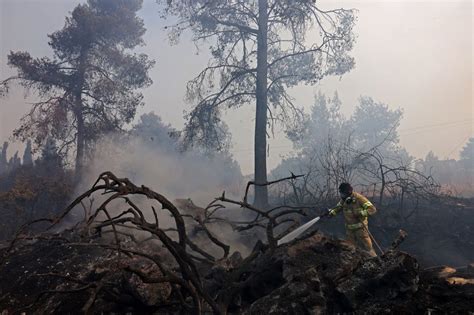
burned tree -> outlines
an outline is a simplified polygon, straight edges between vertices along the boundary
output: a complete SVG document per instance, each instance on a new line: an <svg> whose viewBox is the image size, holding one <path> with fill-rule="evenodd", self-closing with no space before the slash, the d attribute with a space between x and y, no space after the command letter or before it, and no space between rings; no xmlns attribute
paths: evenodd
<svg viewBox="0 0 474 315"><path fill-rule="evenodd" d="M137 186L125 178L118 178L110 172L101 174L91 189L83 193L55 218L38 219L22 227L8 249L3 254L0 266L5 262L16 243L30 239L65 242L68 247L103 249L123 255L124 259L136 257L151 262L159 274L151 275L124 262L119 263L121 270L110 269L111 276L117 272L126 272L134 274L145 283L167 283L172 287L173 296L180 301L182 309L199 314L210 310L217 314L225 314L233 300L254 278L242 278L255 259L268 249L267 254L271 255L276 249L277 241L288 228L287 223L295 223L295 216L304 215L303 210L279 207L266 211L257 208L247 202L247 194L252 183L247 186L245 196L242 201L227 198L224 194L199 211L188 214L182 212L164 196L144 186ZM263 229L265 236L257 244L253 252L245 259L240 258L240 254L230 252L230 246L213 232L212 227L214 223L230 225L235 231L244 231L256 228ZM59 277L79 286L71 286L63 292L90 291L90 296L82 310L89 310L99 292L109 290L108 276L97 282L54 273L39 274L40 277ZM234 221L227 219L224 212L232 210L225 207L224 203L238 205L241 209L246 208L256 215L253 219ZM223 266L229 266L224 278L219 283L220 291L214 292L213 285L206 279L204 270L220 270ZM59 225L63 223L66 217L79 217L82 212L85 216L72 227L66 230L74 233L72 238L68 238L64 232L60 233L54 232ZM49 222L42 234L29 234L30 225ZM190 232L191 223L197 224L197 233L203 234L208 245L197 242L195 233ZM211 254L209 250L210 245L221 249L221 255ZM148 207L138 201L140 196L152 203ZM37 298L35 303L45 296L54 292L42 292ZM285 225L282 233L275 235L275 229ZM301 177L293 175L275 182ZM172 219L172 224L166 224L168 213ZM77 207L82 207L84 211L76 212ZM123 201L121 207L119 201Z"/></svg>
<svg viewBox="0 0 474 315"><path fill-rule="evenodd" d="M0 248L1 288L6 293L0 297L0 309L44 313L81 311L87 313L124 311L167 314L186 313L200 314L257 313L299 313L376 312L387 311L416 313L429 308L460 311L473 305L469 293L472 288L470 275L452 272L452 283L442 284L443 279L435 276L432 280L420 279L418 262L407 254L396 250L407 234L401 231L391 248L378 258L371 259L345 242L328 238L318 232L300 241L277 247L271 237L256 244L251 254L243 258L219 237L213 233L212 224L229 224L239 230L262 228L271 236L276 225L290 219L283 213L302 214L289 207L263 211L247 203L245 197L241 201L229 199L224 194L206 207L186 215L164 196L144 186L137 186L125 178L118 178L109 171L100 175L93 187L80 196L59 216L53 219L38 220L22 228L7 248ZM223 203L235 204L248 209L256 215L255 221L239 222L226 220L222 213L237 210L224 207ZM76 206L84 207L84 218L71 227L61 226L67 217L78 217L74 210ZM199 231L209 243L201 243L189 233L191 220L196 223ZM41 222L51 222L44 233L32 234L28 232L30 226ZM218 255L209 253L210 246L215 246L221 250ZM446 303L448 295L456 298L456 303ZM21 286L9 289L8 282ZM94 202L87 202L88 197L97 198ZM151 203L147 204L140 201L139 196ZM300 177L291 175L288 179L294 180ZM165 223L171 215L171 226ZM462 285L457 285L455 281L464 281ZM25 259L30 262L21 267Z"/></svg>
<svg viewBox="0 0 474 315"><path fill-rule="evenodd" d="M37 148L49 137L58 140L63 152L74 146L76 151L75 160L77 174L81 170L87 149L100 134L118 129L133 120L137 108L142 102L142 94L135 90L152 84L147 73L154 63L144 54L135 54L130 51L137 46L143 45L142 37L145 31L142 20L136 16L136 12L141 8L142 0L125 1L101 0L90 0L85 4L78 5L66 19L65 27L51 34L49 44L54 54L53 58L46 57L34 58L27 52L11 52L8 57L8 65L17 69L18 74L2 81L2 92L6 92L8 83L17 81L26 89L34 91L41 100L34 103L29 113L23 117L21 126L13 132L20 140L33 139Z"/></svg>
<svg viewBox="0 0 474 315"><path fill-rule="evenodd" d="M304 173L305 178L297 183L283 183L280 195L293 204L318 203L331 201L338 196L337 187L342 182L353 182L365 189L381 182L383 187L383 178L375 178L367 173L377 174L379 170L375 155L386 163L390 160L392 166L408 165L411 159L406 152L398 145L399 136L397 131L402 115L402 110L391 110L386 104L376 101L369 97L361 97L353 115L346 119L340 110L341 102L336 91L333 97L327 97L323 94L318 93L302 133L292 133L288 134L293 143L294 148L298 150L294 156L286 159L273 171L273 176L279 177L289 171ZM373 188L367 195L374 195Z"/></svg>
<svg viewBox="0 0 474 315"><path fill-rule="evenodd" d="M193 40L197 43L210 43L211 58L208 66L187 84L187 99L197 104L187 115L188 120L185 129L185 138L188 144L196 143L215 144L217 149L222 148L221 137L227 133L220 116L224 108L236 108L251 102L256 101L256 109L254 149L254 170L255 182L262 184L267 182L266 152L267 148L267 126L279 121L288 129L296 129L300 127L302 113L288 93L289 89L301 83L308 84L315 84L327 75L341 75L352 69L355 61L347 54L352 48L354 40L352 32L354 17L352 10L336 9L325 10L314 1L283 1L279 0L239 1L161 1L164 7L163 16L178 16L178 22L170 27L170 37L175 42L184 30L191 29L194 35ZM268 203L268 192L266 186L256 185L255 190L255 204L260 207L266 207Z"/></svg>
<svg viewBox="0 0 474 315"><path fill-rule="evenodd" d="M384 205L384 197L391 197L399 200L399 208L402 212L404 202L407 196L411 196L416 203L421 199L429 200L439 194L440 186L430 174L427 175L415 169L412 161L405 161L391 157L384 156L378 147L375 147L366 152L358 152L357 159L359 162L358 171L364 182L367 189L373 189L373 195L378 194L378 204Z"/></svg>

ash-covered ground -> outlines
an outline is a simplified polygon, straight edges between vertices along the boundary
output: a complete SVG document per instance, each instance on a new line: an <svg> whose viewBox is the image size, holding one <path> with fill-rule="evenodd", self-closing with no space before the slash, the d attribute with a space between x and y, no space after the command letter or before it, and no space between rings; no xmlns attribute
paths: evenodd
<svg viewBox="0 0 474 315"><path fill-rule="evenodd" d="M419 209L415 219L406 224L383 213L369 225L384 250L378 257L371 257L348 242L336 237L342 226L337 220L324 219L304 236L277 247L278 227L299 213L290 208L264 212L243 201L228 199L224 194L205 208L201 208L185 200L172 201L145 186L137 186L125 178L118 178L110 172L104 172L92 188L81 195L55 219L43 221L35 228L24 226L11 241L3 244L0 250L0 310L3 314L136 313L155 314L373 314L386 313L471 314L474 310L474 270L471 235L472 206L467 200L448 200L444 205L445 209L435 218L429 204ZM236 211L243 208L224 208L224 202L246 208L254 213L253 219L242 218L238 221L230 216L216 216L221 211ZM88 210L84 206L84 200L97 195L101 196L100 203ZM79 220L75 210L81 204L84 208L83 218ZM137 196L152 203L152 215L142 210L150 206ZM450 258L454 263L467 262L462 265L446 266ZM406 228L408 234L394 230L402 226ZM225 238L232 231L241 237ZM430 222L427 227L420 222ZM442 262L433 267L432 262ZM292 222L301 224L304 220Z"/></svg>
<svg viewBox="0 0 474 315"><path fill-rule="evenodd" d="M394 313L401 314L430 313L470 314L474 309L474 265L455 269L447 266L423 269L414 257L402 251L389 251L383 256L371 258L345 241L332 239L320 233L316 233L311 236L280 247L272 252L264 247L255 250L256 258L247 264L239 255L235 254L213 266L202 264L197 266L202 277L203 289L218 301L220 295L227 296L228 314L329 314L344 313L367 314ZM64 238L52 240L38 239L24 242L13 250L2 266L0 286L0 308L5 315L24 312L28 314L105 313L126 313L173 314L193 312L185 307L185 301L181 302L176 286L169 283L145 283L136 275L130 272L130 268L139 269L150 278L160 278L162 274L154 262L148 259L120 255L115 251L92 246L78 245L73 235L63 235ZM211 312L209 306L203 305L203 312ZM157 252L157 248L148 248L149 253ZM159 252L153 257L160 258ZM229 290L229 282L234 286Z"/></svg>

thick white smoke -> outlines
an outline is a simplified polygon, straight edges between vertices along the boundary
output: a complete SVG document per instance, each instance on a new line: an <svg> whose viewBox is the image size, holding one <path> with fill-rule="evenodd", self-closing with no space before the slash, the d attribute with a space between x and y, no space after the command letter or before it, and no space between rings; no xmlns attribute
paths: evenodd
<svg viewBox="0 0 474 315"><path fill-rule="evenodd" d="M83 190L91 186L97 178L99 174L105 171L110 171L119 177L126 177L137 185L144 185L162 194L171 200L178 198L191 198L196 204L205 205L218 196L225 190L227 195L239 196L243 187L243 178L238 167L234 162L227 157L218 156L210 157L193 152L181 152L167 147L163 148L154 144L152 140L146 141L137 137L130 137L126 140L120 139L109 140L105 138L97 144L96 151L92 160L86 167L86 172L79 187Z"/></svg>
<svg viewBox="0 0 474 315"><path fill-rule="evenodd" d="M195 205L204 207L225 191L227 197L241 199L245 186L244 179L237 164L230 157L223 155L218 155L210 157L198 152L179 152L174 145L155 137L131 136L125 137L116 137L110 136L104 138L97 143L94 156L85 168L85 172L78 188L77 194L82 193L90 188L100 174L105 171L110 171L120 178L125 177L138 186L144 185L161 194L171 201L184 213L195 210L184 209L176 199L186 199L190 198ZM237 250L244 254L248 254L248 242L228 225L220 223L207 225L215 235L231 246L233 250ZM144 212L147 219L153 222L152 203L144 198L132 198ZM161 228L174 227L174 222L167 212L161 212L159 216ZM222 216L235 218L243 213L242 209L233 207L222 211ZM126 203L115 202L111 206L111 215L117 215L126 208ZM94 208L98 207L105 197L95 195ZM191 234L194 223L190 220L186 219ZM217 255L219 250L210 246L209 250ZM146 237L142 232L136 235ZM160 210L159 206L155 204L155 209Z"/></svg>

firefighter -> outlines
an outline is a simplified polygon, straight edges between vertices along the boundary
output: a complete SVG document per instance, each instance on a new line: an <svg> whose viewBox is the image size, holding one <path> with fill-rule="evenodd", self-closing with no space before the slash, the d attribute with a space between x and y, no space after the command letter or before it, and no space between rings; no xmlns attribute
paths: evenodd
<svg viewBox="0 0 474 315"><path fill-rule="evenodd" d="M353 191L352 186L348 183L342 183L339 187L339 191L341 199L335 207L329 210L329 216L335 216L342 210L344 215L347 240L359 248L367 252L374 257L376 254L373 248L368 229L368 217L372 215L376 212L375 206L364 196L359 193Z"/></svg>

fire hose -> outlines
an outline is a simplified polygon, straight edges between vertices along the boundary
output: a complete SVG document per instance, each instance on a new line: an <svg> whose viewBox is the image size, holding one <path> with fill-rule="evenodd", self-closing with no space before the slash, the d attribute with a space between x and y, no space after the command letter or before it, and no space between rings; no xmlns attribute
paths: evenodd
<svg viewBox="0 0 474 315"><path fill-rule="evenodd" d="M324 214L316 217L308 222L297 228L281 238L277 243L277 246L287 243L292 241L302 234L316 223L322 218L329 215L329 212ZM372 233L368 230L367 226L361 221L359 221L359 222L368 234L371 239L374 243L382 255L385 254L383 250L376 240Z"/></svg>
<svg viewBox="0 0 474 315"><path fill-rule="evenodd" d="M371 239L374 243L379 251L380 251L383 256L385 253L372 234L368 229L364 223L360 221L360 222L365 230L368 234Z"/></svg>

